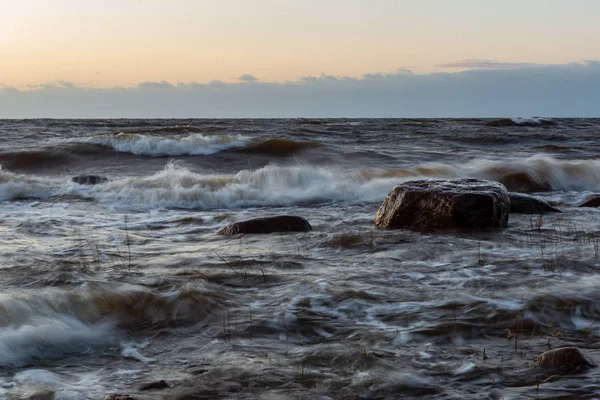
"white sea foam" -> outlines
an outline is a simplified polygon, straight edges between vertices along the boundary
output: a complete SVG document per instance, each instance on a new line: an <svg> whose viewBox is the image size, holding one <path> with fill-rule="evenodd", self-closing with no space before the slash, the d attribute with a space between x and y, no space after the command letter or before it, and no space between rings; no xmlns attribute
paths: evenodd
<svg viewBox="0 0 600 400"><path fill-rule="evenodd" d="M72 316L58 314L53 317L40 317L29 320L20 325L3 327L0 333L0 366L18 366L30 361L58 357L70 354L81 354L94 347L108 345L115 342L116 334L111 324L95 324L89 325Z"/></svg>
<svg viewBox="0 0 600 400"><path fill-rule="evenodd" d="M26 198L47 198L58 195L64 189L63 180L43 178L14 173L9 171L0 169L0 201L5 201Z"/></svg>
<svg viewBox="0 0 600 400"><path fill-rule="evenodd" d="M145 178L129 178L118 180L93 188L90 192L93 196L103 203L143 208L170 207L197 209L232 208L255 206L270 206L337 201L377 201L383 198L392 186L403 180L396 178L366 179L356 174L322 167L300 166L282 166L270 165L257 170L246 170L230 175L211 175L199 174L174 165L168 165L164 170Z"/></svg>
<svg viewBox="0 0 600 400"><path fill-rule="evenodd" d="M117 151L139 155L159 157L168 156L201 155L205 155L214 154L232 148L242 147L250 143L251 139L241 135L212 135L192 134L182 137L170 137L152 136L137 134L126 134L122 133L108 137L101 137L82 139L75 139L75 141L80 142L99 144L111 147Z"/></svg>
<svg viewBox="0 0 600 400"><path fill-rule="evenodd" d="M511 118L513 122L520 125L527 124L531 125L532 124L540 125L544 123L550 123L553 121L547 118L535 117L518 117L516 118Z"/></svg>
<svg viewBox="0 0 600 400"><path fill-rule="evenodd" d="M51 179L17 174L0 169L0 201L28 198L46 198L62 195L76 195L94 199L110 206L140 209L173 208L196 209L209 209L292 205L329 202L381 202L393 186L408 180L440 178L460 178L467 177L496 180L507 184L511 190L529 190L582 191L595 192L600 191L600 160L562 160L540 155L527 158L511 160L497 160L477 159L462 165L438 163L427 163L412 168L397 170L344 170L339 168L302 165L269 165L256 170L244 170L234 174L201 174L171 163L153 175L142 177L113 178L104 184L90 186L73 184L69 177Z"/></svg>
<svg viewBox="0 0 600 400"><path fill-rule="evenodd" d="M561 160L543 155L536 155L531 157L519 159L495 160L477 159L461 165L434 163L424 164L421 169L430 170L445 177L467 177L493 180L503 182L514 180L520 180L524 186L531 186L546 187L553 190L578 191L583 191L587 190L596 191L600 190L600 160Z"/></svg>
<svg viewBox="0 0 600 400"><path fill-rule="evenodd" d="M147 357L141 354L139 350L145 348L149 344L148 342L138 343L131 341L127 341L125 342L121 342L122 352L121 350L121 355L127 358L133 359L137 361L144 362L144 363L151 362L155 360L154 358Z"/></svg>
<svg viewBox="0 0 600 400"><path fill-rule="evenodd" d="M426 164L413 169L394 171L350 171L332 168L301 165L293 166L270 165L256 170L245 170L233 175L210 175L200 174L170 164L154 175L144 178L130 178L113 181L93 188L90 193L101 202L142 208L171 207L198 209L231 208L254 206L285 206L299 204L326 202L381 202L394 185L413 179L473 177L501 181L510 181L514 175L518 181L514 185L523 185L546 187L556 190L581 191L585 190L596 191L600 189L600 161L592 160L561 161L548 157L538 156L514 161L476 160L461 166L446 164Z"/></svg>
<svg viewBox="0 0 600 400"><path fill-rule="evenodd" d="M95 293L110 295L110 292L99 289L71 291L59 289L49 289L38 292L14 293L3 293L0 298L0 366L18 366L32 361L63 357L70 354L81 354L93 349L117 344L120 336L112 321L101 319L102 311L93 306L92 298Z"/></svg>

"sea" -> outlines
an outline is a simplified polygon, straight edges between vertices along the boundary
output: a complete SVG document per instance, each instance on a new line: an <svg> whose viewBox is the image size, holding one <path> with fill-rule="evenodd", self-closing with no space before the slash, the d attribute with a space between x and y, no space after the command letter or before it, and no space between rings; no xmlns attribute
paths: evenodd
<svg viewBox="0 0 600 400"><path fill-rule="evenodd" d="M96 400L117 393L140 399L593 399L600 393L600 367L567 374L549 373L534 361L545 350L574 345L600 363L600 209L578 206L600 193L600 119L519 118L515 119L236 119L2 120L0 125L0 399ZM415 179L450 179L467 177L499 181L510 191L535 195L563 212L539 215L512 214L504 230L423 232L377 229L372 220L389 191L396 185ZM217 235L217 229L237 221L275 215L296 215L307 219L314 228L310 232L228 236ZM82 175L102 176L97 184L79 184L71 178Z"/></svg>

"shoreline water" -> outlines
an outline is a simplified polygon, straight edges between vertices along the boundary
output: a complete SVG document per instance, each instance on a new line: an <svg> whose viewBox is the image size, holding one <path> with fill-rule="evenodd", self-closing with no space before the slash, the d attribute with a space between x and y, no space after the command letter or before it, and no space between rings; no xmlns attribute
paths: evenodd
<svg viewBox="0 0 600 400"><path fill-rule="evenodd" d="M488 127L483 120L429 120L419 124L407 120L231 121L194 121L181 132L179 121L50 121L0 122L2 149L0 156L0 398L20 398L47 391L59 399L100 398L111 392L124 392L138 398L356 398L480 398L484 393L491 398L591 396L597 391L598 369L555 378L546 375L533 362L544 350L576 345L598 361L598 246L597 209L576 207L600 191L595 134L599 120L559 120L553 125ZM439 234L375 230L372 218L393 185L421 177L473 177L500 180L513 190L530 192L562 209L561 215L510 215L508 229L497 232L448 232ZM305 216L314 228L311 232L221 238L215 231L233 221L275 214ZM77 185L70 178L82 174L106 175L108 182L97 185ZM141 390L142 385L163 380L169 388Z"/></svg>

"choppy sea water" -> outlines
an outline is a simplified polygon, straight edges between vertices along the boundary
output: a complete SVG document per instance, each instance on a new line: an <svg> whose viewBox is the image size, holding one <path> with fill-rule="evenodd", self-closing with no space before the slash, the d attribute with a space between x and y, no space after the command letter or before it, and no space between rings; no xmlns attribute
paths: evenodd
<svg viewBox="0 0 600 400"><path fill-rule="evenodd" d="M549 375L532 361L545 350L574 344L600 362L599 209L576 207L600 192L599 119L525 119L490 127L486 120L28 120L0 121L0 398L100 399L108 393L126 393L141 399L283 399L428 398L443 399L592 398L600 391L599 368L563 376ZM374 214L391 188L409 179L473 177L501 181L510 191L532 193L561 209L564 213L539 216L512 214L508 229L497 232L421 233L375 229ZM315 229L306 233L222 237L214 233L221 227L237 220L288 213L305 217ZM70 179L79 174L105 175L109 181L99 185L78 185ZM164 380L163 389L142 390L145 384Z"/></svg>

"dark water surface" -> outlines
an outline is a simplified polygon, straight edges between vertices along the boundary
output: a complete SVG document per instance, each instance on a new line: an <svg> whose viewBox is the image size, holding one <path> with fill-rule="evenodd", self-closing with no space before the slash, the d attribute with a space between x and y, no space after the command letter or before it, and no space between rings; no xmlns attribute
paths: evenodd
<svg viewBox="0 0 600 400"><path fill-rule="evenodd" d="M533 361L544 350L573 344L600 362L599 209L576 207L600 191L600 119L519 120L514 126L488 126L488 120L52 120L0 121L0 399L18 399L43 393L54 399L101 399L106 393L123 392L141 399L356 399L434 398L445 399L595 398L600 389L600 368L559 376L539 368ZM561 214L510 216L509 228L501 232L425 234L374 229L373 216L392 186L412 179L474 177L500 181L513 191L533 193L563 210ZM301 215L309 220L315 230L307 233L224 237L214 234L218 228L240 219L279 214ZM93 186L73 184L71 177L82 174L103 175L109 182ZM170 388L140 391L145 383L164 380Z"/></svg>

